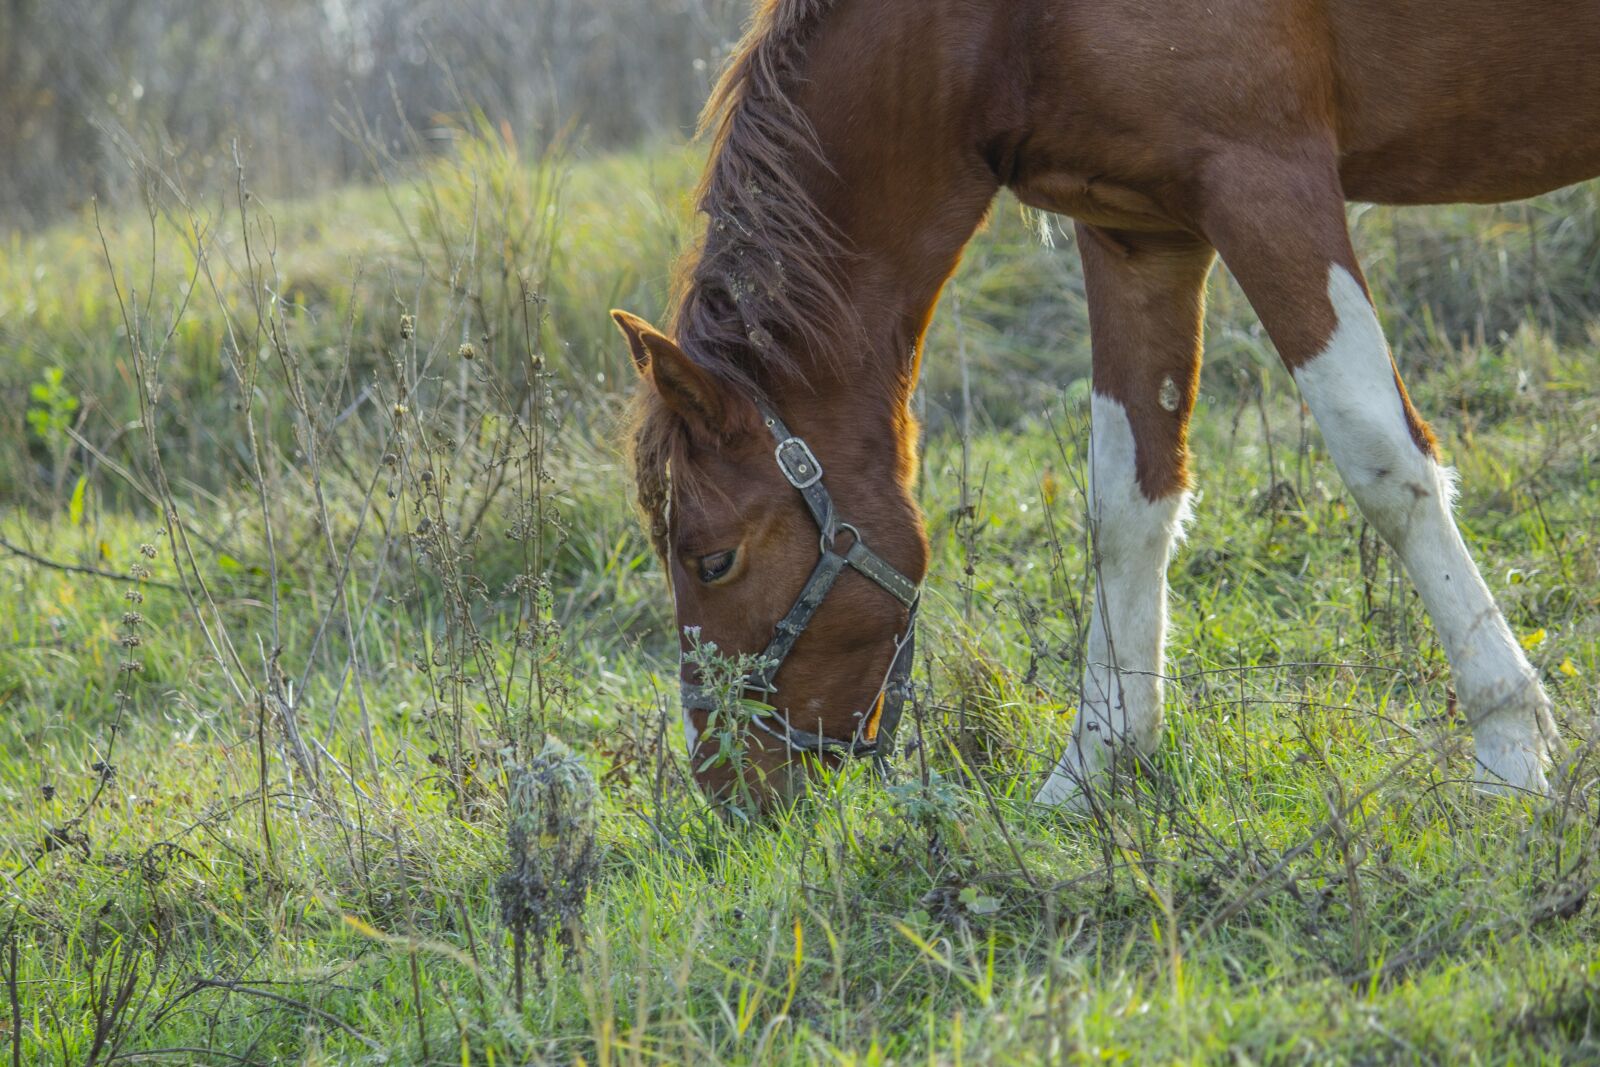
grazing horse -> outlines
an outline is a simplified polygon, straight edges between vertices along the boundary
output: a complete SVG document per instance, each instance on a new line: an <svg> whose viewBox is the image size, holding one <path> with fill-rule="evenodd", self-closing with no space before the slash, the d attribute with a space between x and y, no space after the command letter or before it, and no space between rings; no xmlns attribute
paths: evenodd
<svg viewBox="0 0 1600 1067"><path fill-rule="evenodd" d="M911 485L917 429L909 410L925 330L944 284L1001 187L1029 206L1074 218L1092 327L1090 495L1097 581L1082 690L1069 747L1039 795L1041 803L1081 805L1118 753L1149 752L1160 738L1167 561L1181 533L1190 484L1185 433L1196 397L1206 281L1218 254L1236 278L1288 366L1358 507L1402 560L1440 634L1475 742L1476 778L1490 789L1543 793L1556 735L1548 698L1486 587L1452 518L1453 479L1397 374L1347 231L1344 203L1496 202L1533 195L1600 174L1600 3L1388 0L765 0L705 113L714 140L698 200L706 233L683 265L667 333L616 312L640 375L633 435L638 496L670 578L683 637L761 659L738 684L765 702L729 758L704 733L717 704L685 665L685 722L701 785L718 794L743 781L764 801L794 789L806 760L879 754L904 690L917 591L929 554Z"/></svg>

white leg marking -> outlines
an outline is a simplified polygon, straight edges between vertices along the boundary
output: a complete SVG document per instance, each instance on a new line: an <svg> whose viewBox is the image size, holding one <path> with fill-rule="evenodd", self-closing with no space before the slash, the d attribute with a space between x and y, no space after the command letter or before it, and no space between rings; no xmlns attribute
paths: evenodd
<svg viewBox="0 0 1600 1067"><path fill-rule="evenodd" d="M699 740L699 733L694 723L693 714L688 708L684 708L682 713L687 753L692 765L696 757Z"/></svg>
<svg viewBox="0 0 1600 1067"><path fill-rule="evenodd" d="M1095 609L1092 617L1081 700L1070 745L1036 799L1040 804L1083 806L1085 787L1104 771L1119 749L1149 753L1156 747L1162 719L1162 665L1166 620L1166 566L1188 513L1188 493L1178 493L1154 502L1146 498L1136 479L1134 430L1123 406L1113 399L1094 393L1091 413L1090 506L1096 569Z"/></svg>
<svg viewBox="0 0 1600 1067"><path fill-rule="evenodd" d="M1296 380L1324 435L1330 453L1363 513L1400 557L1439 632L1451 664L1459 696L1474 731L1479 776L1487 787L1548 792L1544 766L1556 736L1548 699L1472 561L1450 511L1454 496L1453 475L1415 446L1394 381L1394 367L1378 319L1361 286L1348 271L1336 265L1330 269L1329 294L1339 324L1325 351L1295 371Z"/></svg>

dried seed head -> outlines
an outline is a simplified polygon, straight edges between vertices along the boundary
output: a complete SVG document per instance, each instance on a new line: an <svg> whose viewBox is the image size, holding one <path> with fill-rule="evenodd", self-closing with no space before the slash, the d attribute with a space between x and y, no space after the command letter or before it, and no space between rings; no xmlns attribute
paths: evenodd
<svg viewBox="0 0 1600 1067"><path fill-rule="evenodd" d="M458 352L459 357L469 361L475 359L476 351L473 345L470 343L464 343L459 347Z"/></svg>
<svg viewBox="0 0 1600 1067"><path fill-rule="evenodd" d="M405 404L396 403L392 409L393 417L397 420L403 419L408 412L408 408Z"/></svg>
<svg viewBox="0 0 1600 1067"><path fill-rule="evenodd" d="M415 335L415 318L408 314L401 317L400 330L400 335L403 340L411 340Z"/></svg>

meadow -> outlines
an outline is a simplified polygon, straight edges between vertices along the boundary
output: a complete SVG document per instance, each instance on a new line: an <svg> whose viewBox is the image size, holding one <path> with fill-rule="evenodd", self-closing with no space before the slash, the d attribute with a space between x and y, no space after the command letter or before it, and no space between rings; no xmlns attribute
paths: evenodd
<svg viewBox="0 0 1600 1067"><path fill-rule="evenodd" d="M1501 208L1352 209L1353 228L1402 370L1461 478L1461 526L1556 704L1569 763L1551 800L1478 796L1442 650L1398 564L1356 513L1256 319L1220 267L1212 285L1204 389L1194 431L1199 494L1187 542L1174 562L1166 738L1160 757L1089 820L1029 804L1070 728L1092 580L1084 492L1089 334L1071 230L1002 202L968 254L930 334L920 408L927 434L919 491L934 548L916 683L891 783L851 767L769 822L718 817L691 785L675 698L677 647L664 578L635 517L620 428L633 370L605 312L617 305L660 319L671 260L694 236L689 193L703 149L667 146L601 157L558 145L535 153L479 123L437 164L403 168L365 141L384 180L302 201L266 202L251 192L248 159L223 180L185 186L147 159L134 162L145 206L78 217L0 248L0 1045L14 1064L1565 1063L1600 1059L1600 832L1595 748L1600 662L1600 183ZM573 906L506 890L512 785L553 758L550 737L596 782L595 808L529 848L575 853Z"/></svg>

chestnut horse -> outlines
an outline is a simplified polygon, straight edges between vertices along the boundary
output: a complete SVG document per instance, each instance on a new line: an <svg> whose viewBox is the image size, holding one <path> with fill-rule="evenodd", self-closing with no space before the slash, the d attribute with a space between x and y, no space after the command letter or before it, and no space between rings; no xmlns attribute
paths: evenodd
<svg viewBox="0 0 1600 1067"><path fill-rule="evenodd" d="M682 638L764 658L740 683L766 703L732 746L705 736L716 707L686 665L686 728L701 785L718 793L743 780L763 802L795 788L804 763L875 752L903 693L916 594L929 554L911 487L917 431L909 409L926 329L942 287L1001 187L1027 205L1074 218L1093 332L1090 491L1097 583L1081 696L1069 746L1038 798L1048 804L1081 804L1118 753L1149 752L1160 738L1167 560L1181 534L1190 485L1185 432L1196 397L1206 281L1218 254L1236 278L1288 366L1358 507L1402 560L1441 636L1475 743L1476 777L1488 790L1544 792L1556 735L1548 698L1481 578L1452 517L1453 480L1395 368L1346 228L1345 201L1409 204L1520 199L1600 173L1600 3L1466 0L766 0L706 111L715 138L698 199L706 234L683 268L668 333L617 312L640 374L633 448L639 497L670 576Z"/></svg>

